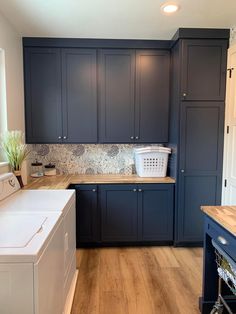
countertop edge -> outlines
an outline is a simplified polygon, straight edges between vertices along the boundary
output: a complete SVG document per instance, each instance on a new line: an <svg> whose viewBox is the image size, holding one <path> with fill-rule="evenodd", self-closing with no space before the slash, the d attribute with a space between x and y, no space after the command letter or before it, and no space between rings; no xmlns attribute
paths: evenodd
<svg viewBox="0 0 236 314"><path fill-rule="evenodd" d="M236 206L201 206L201 211L207 216L213 220L235 237L236 237ZM231 220L235 221L235 225L230 224Z"/></svg>
<svg viewBox="0 0 236 314"><path fill-rule="evenodd" d="M24 188L25 190L36 189L67 189L70 185L77 184L159 184L157 183L164 184L175 184L175 179L170 177L158 178L143 178L136 175L87 175L59 175L52 177L43 177L35 179L31 179L31 180Z"/></svg>

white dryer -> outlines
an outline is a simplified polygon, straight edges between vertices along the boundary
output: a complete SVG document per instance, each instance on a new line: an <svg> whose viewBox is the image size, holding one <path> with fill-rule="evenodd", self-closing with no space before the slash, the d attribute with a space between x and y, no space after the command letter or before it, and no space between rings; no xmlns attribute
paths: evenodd
<svg viewBox="0 0 236 314"><path fill-rule="evenodd" d="M54 314L63 313L63 276L61 270L63 267L63 226L61 213L35 214L22 214L2 212L0 215L0 313L3 314L47 314Z"/></svg>
<svg viewBox="0 0 236 314"><path fill-rule="evenodd" d="M6 219L11 219L13 223L14 218L9 218L16 216L16 221L21 221L22 231L27 224L27 220L24 224L21 219L29 219L26 217L31 217L36 224L34 231L39 227L36 221L40 217L48 217L45 222L49 221L49 217L57 216L61 216L61 220L62 238L60 243L62 246L62 265L60 265L60 275L57 276L59 279L62 274L62 280L61 284L62 294L59 298L60 292L60 288L58 291L58 286L54 286L54 290L57 294L57 300L61 300L64 313L70 313L75 287L77 277L76 266L76 254L75 225L75 192L71 190L20 190L17 180L14 175L10 173L0 176L0 221ZM48 271L51 272L54 267L53 264L46 263L44 272ZM47 294L45 289L44 300L51 299L51 293ZM23 237L24 232L16 232L22 235L23 239L29 238L29 232L25 238ZM1 232L0 234L0 246L1 244ZM6 239L3 232L2 237ZM23 242L20 243L20 238L18 239L21 246ZM1 297L1 287L0 289L0 299ZM42 313L37 311L32 313ZM9 251L13 250L12 246ZM44 311L43 314L48 313ZM58 311L57 314L62 312ZM8 218L2 218L8 216ZM33 229L34 224L32 224Z"/></svg>

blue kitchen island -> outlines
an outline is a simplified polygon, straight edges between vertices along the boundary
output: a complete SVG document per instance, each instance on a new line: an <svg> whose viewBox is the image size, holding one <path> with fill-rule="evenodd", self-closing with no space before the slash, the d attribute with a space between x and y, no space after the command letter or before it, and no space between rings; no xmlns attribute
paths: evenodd
<svg viewBox="0 0 236 314"><path fill-rule="evenodd" d="M218 276L215 247L213 246L212 241L216 244L219 249L224 251L233 261L236 261L236 206L204 206L200 209L204 212L204 249L203 272L203 281L202 296L200 299L200 309L202 314L210 314L213 307L218 296ZM227 285L223 281L222 288L222 295L233 295ZM236 300L231 300L227 302L234 313L236 312ZM224 313L228 313L224 309Z"/></svg>

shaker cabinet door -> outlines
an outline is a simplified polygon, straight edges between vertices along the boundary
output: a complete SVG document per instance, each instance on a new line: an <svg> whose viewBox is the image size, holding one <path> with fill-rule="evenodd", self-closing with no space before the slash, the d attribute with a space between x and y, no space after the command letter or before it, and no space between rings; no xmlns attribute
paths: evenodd
<svg viewBox="0 0 236 314"><path fill-rule="evenodd" d="M95 243L99 241L99 220L97 198L98 198L97 185L76 185L76 238L77 248L84 244L89 243Z"/></svg>
<svg viewBox="0 0 236 314"><path fill-rule="evenodd" d="M25 106L26 128L26 139L27 143L54 143L61 142L62 134L62 115L61 92L61 58L60 49L54 48L25 48L24 53L25 91Z"/></svg>
<svg viewBox="0 0 236 314"><path fill-rule="evenodd" d="M137 189L136 185L109 185L101 185L101 215L102 219L101 223L101 242L118 242L137 241L138 237L138 227L137 220L138 218Z"/></svg>
<svg viewBox="0 0 236 314"><path fill-rule="evenodd" d="M169 51L147 50L138 50L136 53L136 89L135 112L135 140L138 142L153 142L155 143L168 142L168 132L169 110L169 88L170 58Z"/></svg>
<svg viewBox="0 0 236 314"><path fill-rule="evenodd" d="M100 89L99 94L99 103L100 109L99 116L100 128L99 141L105 143L126 143L133 142L134 138L134 95L135 73L135 51L123 49L107 49L105 50L100 50L99 55L99 85Z"/></svg>
<svg viewBox="0 0 236 314"><path fill-rule="evenodd" d="M180 162L178 196L178 230L177 241L182 242L199 242L203 240L203 215L200 210L200 206L205 205L219 205L221 201L222 166L223 148L224 120L224 106L223 102L182 102L181 118L180 143Z"/></svg>
<svg viewBox="0 0 236 314"><path fill-rule="evenodd" d="M139 209L139 240L144 241L173 241L173 228L174 212L173 208L174 200L174 186L171 184L142 184L138 185Z"/></svg>
<svg viewBox="0 0 236 314"><path fill-rule="evenodd" d="M202 101L206 100L219 101L224 101L225 93L226 74L227 50L227 44L225 40L182 40L183 58L182 85L181 91L182 100L189 100Z"/></svg>
<svg viewBox="0 0 236 314"><path fill-rule="evenodd" d="M96 72L97 62L96 49L62 49L62 92L63 114L63 142L74 143L97 143L97 76Z"/></svg>

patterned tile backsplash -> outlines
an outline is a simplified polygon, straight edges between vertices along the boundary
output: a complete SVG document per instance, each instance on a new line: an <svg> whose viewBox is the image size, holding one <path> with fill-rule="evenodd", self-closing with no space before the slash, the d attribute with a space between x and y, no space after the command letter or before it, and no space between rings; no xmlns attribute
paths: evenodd
<svg viewBox="0 0 236 314"><path fill-rule="evenodd" d="M31 152L29 158L29 165L36 160L41 161L44 165L50 162L55 164L60 173L85 173L89 174L114 173L130 174L134 172L134 165L133 148L138 146L137 145L123 144L116 145L116 144L96 144L91 145L73 144L57 144L43 145L36 144L38 145L29 145Z"/></svg>

